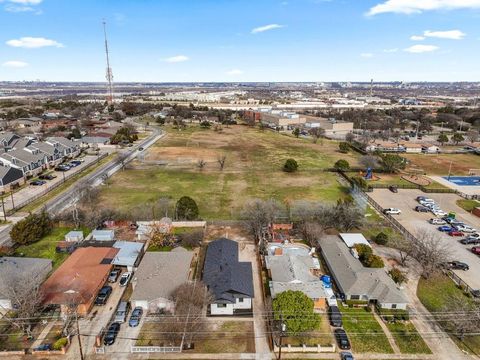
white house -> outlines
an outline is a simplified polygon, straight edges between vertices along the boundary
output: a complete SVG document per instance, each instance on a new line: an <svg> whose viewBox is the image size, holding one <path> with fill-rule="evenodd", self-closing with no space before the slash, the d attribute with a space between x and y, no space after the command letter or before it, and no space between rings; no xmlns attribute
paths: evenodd
<svg viewBox="0 0 480 360"><path fill-rule="evenodd" d="M210 315L232 315L252 312L252 300L254 296L252 265L250 262L239 262L239 256L238 243L225 238L221 238L209 243L206 253L203 271L203 281L214 296L214 300L209 307Z"/></svg>

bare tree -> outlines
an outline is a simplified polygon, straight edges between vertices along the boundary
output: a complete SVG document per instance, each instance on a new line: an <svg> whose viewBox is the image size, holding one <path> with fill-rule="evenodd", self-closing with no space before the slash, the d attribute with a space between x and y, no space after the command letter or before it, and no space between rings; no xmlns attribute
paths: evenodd
<svg viewBox="0 0 480 360"><path fill-rule="evenodd" d="M219 162L220 170L223 170L225 165L226 159L226 155L224 155L220 156L217 160L218 164Z"/></svg>
<svg viewBox="0 0 480 360"><path fill-rule="evenodd" d="M279 203L272 199L265 201L259 199L255 199L245 204L245 205L242 211L242 217L246 222L248 227L254 238L259 244L261 248L264 246L264 234L268 226L279 216L281 208Z"/></svg>
<svg viewBox="0 0 480 360"><path fill-rule="evenodd" d="M197 162L197 167L201 170L203 170L206 165L206 162L202 159Z"/></svg>
<svg viewBox="0 0 480 360"><path fill-rule="evenodd" d="M480 306L476 304L469 298L463 295L456 295L451 297L442 310L445 314L454 313L455 315L446 316L438 315L437 320L444 325L446 329L454 334L458 338L463 341L465 336L472 333L476 333L480 332Z"/></svg>
<svg viewBox="0 0 480 360"><path fill-rule="evenodd" d="M421 229L416 231L416 241L411 241L411 245L409 249L410 255L413 258L418 261L422 268L422 275L424 278L428 278L440 270L445 263L449 261L451 249L448 245L442 242L438 241L436 233L425 229Z"/></svg>
<svg viewBox="0 0 480 360"><path fill-rule="evenodd" d="M325 230L319 223L315 222L306 222L302 224L300 228L302 233L303 239L312 247L317 247L318 245L318 241L322 236L324 234L324 230Z"/></svg>
<svg viewBox="0 0 480 360"><path fill-rule="evenodd" d="M412 253L412 242L401 235L393 235L389 241L390 246L394 248L398 251L398 261L402 266L406 266L407 263Z"/></svg>
<svg viewBox="0 0 480 360"><path fill-rule="evenodd" d="M18 329L29 338L32 333L32 329L36 321L36 318L44 307L43 302L45 298L43 293L40 288L41 282L38 275L27 272L17 272L13 266L1 271L0 274L0 283L2 287L2 294L4 298L9 299L15 316L4 316L3 320L7 321L14 327ZM0 304L0 309L6 311L12 310L6 308L2 309Z"/></svg>
<svg viewBox="0 0 480 360"><path fill-rule="evenodd" d="M361 157L359 161L365 168L375 168L379 165L379 161L377 157L373 155L365 155Z"/></svg>
<svg viewBox="0 0 480 360"><path fill-rule="evenodd" d="M355 140L355 135L351 132L349 133L347 133L345 138L346 142L351 143Z"/></svg>
<svg viewBox="0 0 480 360"><path fill-rule="evenodd" d="M317 143L319 138L325 135L325 129L321 128L313 128L309 130L309 134L312 136L313 142L314 143L316 144Z"/></svg>
<svg viewBox="0 0 480 360"><path fill-rule="evenodd" d="M477 130L469 130L466 134L467 139L472 143L478 141L479 137L479 131Z"/></svg>

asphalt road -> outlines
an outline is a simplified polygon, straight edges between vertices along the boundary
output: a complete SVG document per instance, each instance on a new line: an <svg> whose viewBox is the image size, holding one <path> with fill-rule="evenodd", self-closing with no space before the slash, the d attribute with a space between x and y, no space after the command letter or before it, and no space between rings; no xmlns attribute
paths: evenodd
<svg viewBox="0 0 480 360"><path fill-rule="evenodd" d="M157 141L163 137L165 133L159 129L153 128L152 134L141 142L122 153L125 156L118 158L79 180L84 184L94 186L99 186L106 178L110 177L125 166L129 162L135 159L137 155L151 146ZM57 214L65 209L74 205L79 200L81 193L80 189L75 184L71 187L46 203L44 207L49 213ZM12 225L8 225L0 229L0 246L7 246L11 243L10 232ZM143 150L138 149L143 148ZM16 218L15 220L20 220Z"/></svg>
<svg viewBox="0 0 480 360"><path fill-rule="evenodd" d="M462 198L455 194L426 194L418 190L399 189L398 193L394 194L387 189L375 189L370 195L378 204L384 208L393 207L398 208L403 212L399 215L394 215L395 219L399 221L404 227L414 235L421 229L426 229L434 232L439 240L448 245L451 250L450 255L453 260L458 260L467 263L471 269L467 271L455 270L455 273L473 289L480 289L480 257L474 254L470 250L473 245L463 245L458 241L464 237L452 237L444 233L437 230L437 226L429 224L428 219L435 217L430 213L420 213L413 210L418 204L416 200L416 196L425 196L432 199L447 213L451 211L455 212L458 219L479 230L480 230L480 219L464 210L456 205L456 201Z"/></svg>

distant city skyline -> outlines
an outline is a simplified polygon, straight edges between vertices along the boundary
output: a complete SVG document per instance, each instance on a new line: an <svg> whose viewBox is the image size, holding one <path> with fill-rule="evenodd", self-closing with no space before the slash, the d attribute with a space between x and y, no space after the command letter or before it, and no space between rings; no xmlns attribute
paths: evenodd
<svg viewBox="0 0 480 360"><path fill-rule="evenodd" d="M377 81L480 81L478 59L480 44L480 0L363 0L291 0L287 1L257 0L106 0L101 2L93 0L0 0L0 81L42 80L47 81L105 81L105 59L103 39L102 19L106 19L114 79L118 82L275 82L368 81L372 78Z"/></svg>

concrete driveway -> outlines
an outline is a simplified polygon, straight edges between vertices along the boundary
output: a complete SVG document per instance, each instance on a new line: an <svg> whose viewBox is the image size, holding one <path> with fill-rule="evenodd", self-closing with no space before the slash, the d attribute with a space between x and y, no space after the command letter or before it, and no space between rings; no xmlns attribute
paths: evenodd
<svg viewBox="0 0 480 360"><path fill-rule="evenodd" d="M370 195L378 204L384 208L393 207L398 208L402 211L402 215L394 215L394 218L398 220L404 227L414 235L420 229L426 229L435 232L439 240L447 244L451 250L450 257L454 260L458 260L467 263L470 267L470 271L455 270L455 273L473 289L480 289L480 257L470 252L472 245L464 246L459 241L462 237L452 237L444 233L437 230L437 226L429 224L427 221L435 216L430 213L422 213L414 211L415 206L419 205L415 199L418 196L425 196L434 200L447 213L451 211L455 212L459 220L464 222L477 229L480 230L480 219L464 210L456 205L456 201L462 198L455 194L426 194L419 190L399 189L398 193L393 193L386 189L375 189Z"/></svg>

